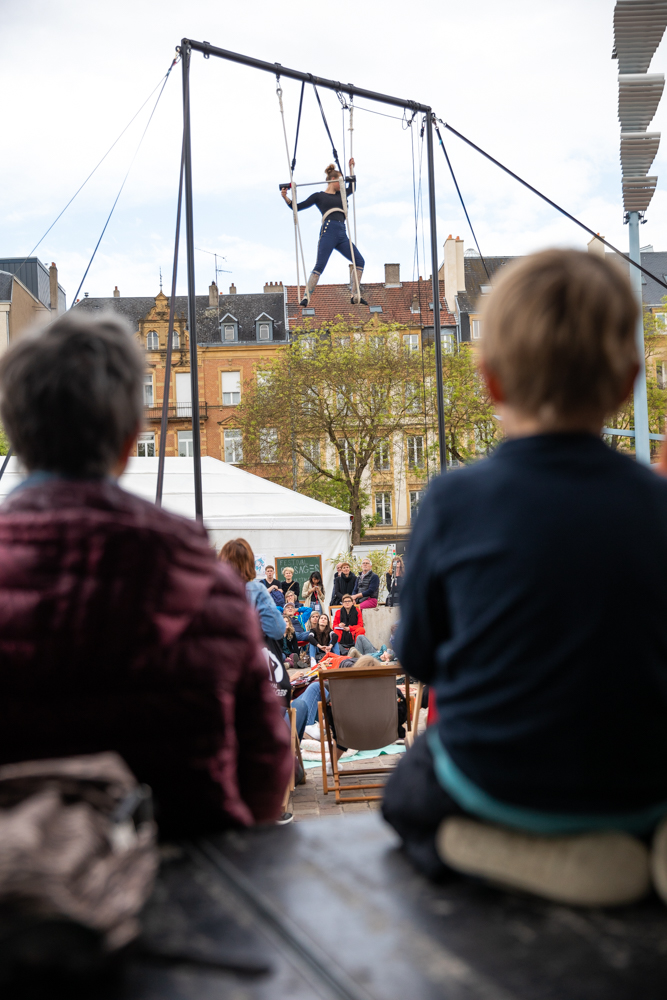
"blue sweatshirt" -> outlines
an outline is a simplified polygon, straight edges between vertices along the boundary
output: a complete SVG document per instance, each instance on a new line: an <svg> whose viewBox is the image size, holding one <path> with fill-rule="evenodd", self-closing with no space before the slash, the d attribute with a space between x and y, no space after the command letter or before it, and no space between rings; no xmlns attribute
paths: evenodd
<svg viewBox="0 0 667 1000"><path fill-rule="evenodd" d="M667 480L610 449L592 434L551 434L506 441L490 459L436 479L423 500L412 536L396 646L401 663L414 677L435 685L441 744L462 773L489 795L509 804L567 813L607 813L639 809L667 799Z"/></svg>

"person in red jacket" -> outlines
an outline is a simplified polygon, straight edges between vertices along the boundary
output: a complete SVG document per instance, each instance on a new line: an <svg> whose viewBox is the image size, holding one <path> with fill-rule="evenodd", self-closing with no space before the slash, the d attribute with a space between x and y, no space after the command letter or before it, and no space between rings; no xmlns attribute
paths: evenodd
<svg viewBox="0 0 667 1000"><path fill-rule="evenodd" d="M217 560L203 526L169 513L122 490L117 481L133 451L141 422L144 360L128 329L116 316L90 320L68 313L38 334L21 339L4 356L0 365L0 415L14 450L29 474L0 507L0 764L115 750L153 791L162 836L185 836L277 819L292 765L288 732L262 656L259 624L238 575Z"/></svg>

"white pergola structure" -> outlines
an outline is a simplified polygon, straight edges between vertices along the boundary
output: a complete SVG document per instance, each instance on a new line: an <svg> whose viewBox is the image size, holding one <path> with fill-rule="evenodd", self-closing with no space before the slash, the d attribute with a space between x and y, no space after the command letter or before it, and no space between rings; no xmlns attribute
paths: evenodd
<svg viewBox="0 0 667 1000"><path fill-rule="evenodd" d="M625 220L629 225L629 257L640 264L639 227L657 186L657 177L647 175L659 148L660 132L647 132L664 91L665 79L664 74L649 74L648 69L667 25L667 0L617 0L614 13L614 50L611 57L618 59L619 77L619 99L618 112L621 125L620 155L622 170L622 188ZM644 339L641 271L631 266L631 279L640 307L636 336L640 365L634 391L635 415L635 447L637 460L650 465L650 447L646 379L644 360Z"/></svg>

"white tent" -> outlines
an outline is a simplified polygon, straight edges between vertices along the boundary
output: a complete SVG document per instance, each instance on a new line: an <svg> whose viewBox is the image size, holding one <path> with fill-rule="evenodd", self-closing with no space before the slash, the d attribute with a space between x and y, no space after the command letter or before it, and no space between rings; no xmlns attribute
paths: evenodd
<svg viewBox="0 0 667 1000"><path fill-rule="evenodd" d="M217 550L227 541L237 537L245 537L257 556L263 556L270 562L281 556L321 555L323 576L327 599L331 594L333 578L332 558L350 548L350 519L348 514L211 457L202 457L202 475L204 523ZM194 519L193 460L189 458L166 458L162 504L165 509ZM128 491L151 501L155 501L158 459L133 457L120 480L120 485ZM15 458L11 458L0 484L0 501L23 479Z"/></svg>

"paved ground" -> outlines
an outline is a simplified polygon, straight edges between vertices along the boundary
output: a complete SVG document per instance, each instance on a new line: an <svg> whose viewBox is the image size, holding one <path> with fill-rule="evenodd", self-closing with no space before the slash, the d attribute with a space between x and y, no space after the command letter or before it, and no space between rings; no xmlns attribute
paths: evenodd
<svg viewBox="0 0 667 1000"><path fill-rule="evenodd" d="M340 815L344 813L362 812L379 807L379 801L372 802L350 803L337 805L334 792L331 787L328 794L324 794L321 766L306 770L306 784L296 787L292 799L292 804L288 807L294 814L295 821ZM349 772L370 766L377 766L390 771L395 765L400 755L384 755L378 758L349 763L341 770ZM385 780L383 775L373 776L360 775L355 781L365 783Z"/></svg>

